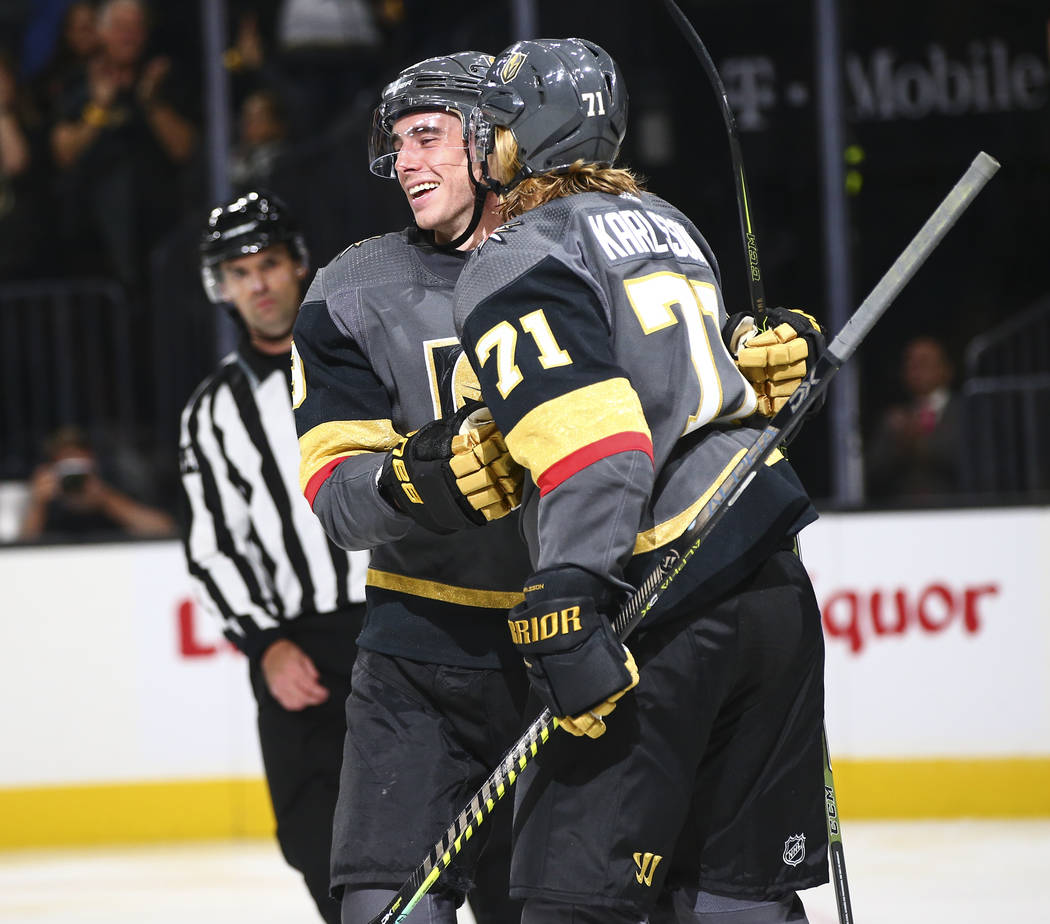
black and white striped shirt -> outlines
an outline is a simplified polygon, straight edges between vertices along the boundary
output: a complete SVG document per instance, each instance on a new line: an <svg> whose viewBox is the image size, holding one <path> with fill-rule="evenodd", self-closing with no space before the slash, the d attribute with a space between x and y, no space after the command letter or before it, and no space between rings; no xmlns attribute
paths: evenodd
<svg viewBox="0 0 1050 924"><path fill-rule="evenodd" d="M181 415L180 467L186 512L183 523L183 539L189 570L202 605L221 620L225 636L248 656L257 656L284 633L289 620L333 611L364 600L364 583L368 560L367 552L346 552L330 542L299 488L299 452L290 397L290 355L264 356L243 341L197 389Z"/></svg>

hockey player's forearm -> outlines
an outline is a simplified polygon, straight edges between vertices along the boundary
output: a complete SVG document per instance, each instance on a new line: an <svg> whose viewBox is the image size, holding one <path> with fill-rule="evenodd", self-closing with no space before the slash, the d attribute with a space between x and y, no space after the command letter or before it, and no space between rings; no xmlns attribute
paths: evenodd
<svg viewBox="0 0 1050 924"><path fill-rule="evenodd" d="M634 551L639 526L653 482L652 461L642 452L624 452L610 456L593 463L539 500L538 537L539 558L536 565L537 570L571 564L602 577L617 581L622 577L622 570ZM602 543L582 543L579 536L602 536ZM530 547L536 548L534 537L529 537Z"/></svg>
<svg viewBox="0 0 1050 924"><path fill-rule="evenodd" d="M313 501L313 509L328 536L339 546L348 550L369 550L379 545L402 538L412 529L414 522L411 518L397 511L381 497L376 482L376 475L384 457L380 454L369 454L368 459L348 459L336 468L320 487Z"/></svg>

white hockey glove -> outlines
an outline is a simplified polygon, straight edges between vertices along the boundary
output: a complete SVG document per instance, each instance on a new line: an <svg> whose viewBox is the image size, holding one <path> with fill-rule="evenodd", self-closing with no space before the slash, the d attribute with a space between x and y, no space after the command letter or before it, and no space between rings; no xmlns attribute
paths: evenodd
<svg viewBox="0 0 1050 924"><path fill-rule="evenodd" d="M758 399L758 412L769 418L781 409L807 373L809 367L824 349L825 340L820 327L811 315L796 309L774 308L765 312L765 329L759 330L751 316L740 312L729 318L723 330L724 338L741 372L751 383Z"/></svg>
<svg viewBox="0 0 1050 924"><path fill-rule="evenodd" d="M616 637L603 611L612 607L614 598L610 585L577 568L566 567L539 572L530 578L525 592L526 602L512 609L507 619L513 642L523 656L531 686L566 731L576 736L599 737L605 732L605 717L614 711L620 698L638 683L639 673L632 654Z"/></svg>

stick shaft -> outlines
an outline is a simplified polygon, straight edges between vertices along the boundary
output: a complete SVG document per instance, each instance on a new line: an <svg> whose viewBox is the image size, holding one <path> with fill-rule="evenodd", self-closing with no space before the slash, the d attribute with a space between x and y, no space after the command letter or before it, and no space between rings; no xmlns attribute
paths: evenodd
<svg viewBox="0 0 1050 924"><path fill-rule="evenodd" d="M846 872L844 850L829 749L825 729L823 737L825 807L825 814L827 826L830 862L839 920L840 924L853 924L854 920Z"/></svg>
<svg viewBox="0 0 1050 924"><path fill-rule="evenodd" d="M855 312L837 336L828 346L828 350L836 356L840 364L850 357L878 319L937 246L959 217L999 168L999 162L983 151L976 156L971 165Z"/></svg>
<svg viewBox="0 0 1050 924"><path fill-rule="evenodd" d="M674 0L665 0L665 6L692 48L714 90L727 133L737 201L738 213L747 265L747 273L750 299L756 320L765 312L765 298L763 278L759 262L757 239L752 225L747 183L744 170L736 120L728 101L727 91L710 54L693 25Z"/></svg>

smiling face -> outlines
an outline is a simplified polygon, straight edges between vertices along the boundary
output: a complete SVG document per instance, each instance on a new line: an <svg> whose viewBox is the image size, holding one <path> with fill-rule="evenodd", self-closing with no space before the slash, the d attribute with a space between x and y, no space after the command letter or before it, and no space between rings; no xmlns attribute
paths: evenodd
<svg viewBox="0 0 1050 924"><path fill-rule="evenodd" d="M300 305L302 280L306 274L306 267L293 258L286 245L279 244L253 254L248 254L221 263L221 284L223 297L234 305L248 329L252 344L263 353L277 354L286 351L290 346L292 328Z"/></svg>
<svg viewBox="0 0 1050 924"><path fill-rule="evenodd" d="M412 208L417 225L422 229L432 231L438 244L456 239L469 225L475 205L475 190L468 174L467 152L458 115L443 111L406 114L392 125L393 148L396 152L395 172Z"/></svg>

